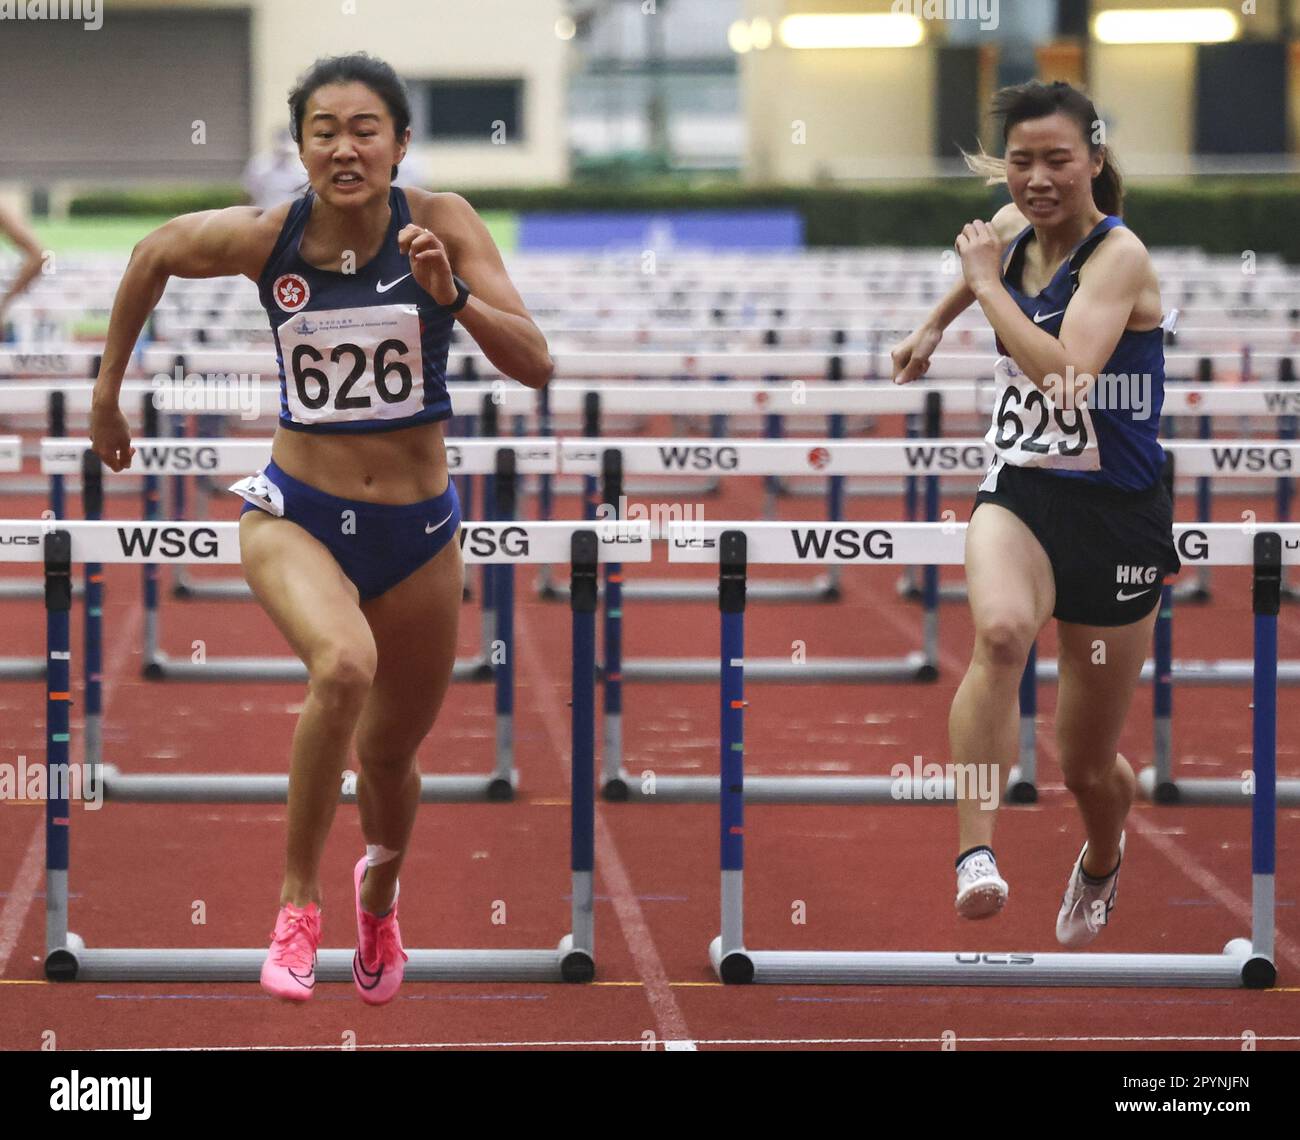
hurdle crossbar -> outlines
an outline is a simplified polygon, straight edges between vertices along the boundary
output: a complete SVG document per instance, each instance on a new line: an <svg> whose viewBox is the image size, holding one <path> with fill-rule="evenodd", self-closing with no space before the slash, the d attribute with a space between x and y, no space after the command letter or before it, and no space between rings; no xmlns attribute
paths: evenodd
<svg viewBox="0 0 1300 1140"><path fill-rule="evenodd" d="M1220 529L1211 563L1254 566L1255 656L1253 735L1255 783L1252 820L1252 937L1231 940L1220 954L903 952L753 950L745 946L743 920L744 778L744 591L748 566L759 561L789 564L797 555L790 528L741 523L709 531L713 546L696 545L687 561L715 561L719 567L720 653L720 759L721 933L707 948L711 965L723 983L907 985L1180 986L1268 988L1276 982L1274 958L1275 801L1277 615L1282 564L1300 564L1300 528L1246 535L1233 526ZM964 538L964 527L938 533L932 555L949 561ZM895 545L903 547L922 537L922 531L901 531Z"/></svg>
<svg viewBox="0 0 1300 1140"><path fill-rule="evenodd" d="M847 522L815 523L713 521L670 524L668 539L670 561L716 565L722 535L729 530L744 529L752 562L773 565L962 565L966 524L948 523ZM752 776L745 781L745 799L750 802L943 803L929 796L901 794L898 781L890 777ZM1173 533L1186 562L1193 565L1249 565L1255 529L1229 524L1176 524ZM620 769L612 773L605 768L606 798L652 802L713 802L717 797L717 784L709 777L656 774L650 783ZM1015 803L1032 800L1033 768L1026 760L1028 725L1021 719L1021 762L1008 773L1007 797ZM1284 566L1300 564L1300 524L1268 527L1279 536ZM713 664L712 678L720 678L726 673L720 660ZM756 662L744 659L745 677Z"/></svg>
<svg viewBox="0 0 1300 1140"><path fill-rule="evenodd" d="M411 981L591 981L594 976L594 697L596 569L616 543L620 560L648 560L650 547L648 527L578 523L532 523L521 536L518 523L468 524L479 535L478 552L466 553L467 561L518 562L568 562L572 569L572 684L573 688L571 830L572 899L568 931L554 948L410 950L405 974ZM266 951L259 949L96 948L68 929L69 836L72 811L68 782L51 778L46 831L46 977L59 981L256 981ZM0 535L36 535L36 543L22 542L20 555L5 560L41 562L45 570L48 656L46 761L52 774L67 769L70 751L70 650L71 566L73 562L144 562L151 556L123 539L121 524L109 522L41 523L0 520ZM172 523L186 539L183 560L239 561L237 524ZM335 949L320 952L317 977L325 981L345 980L350 972L351 951ZM490 535L496 538L492 551L485 550Z"/></svg>

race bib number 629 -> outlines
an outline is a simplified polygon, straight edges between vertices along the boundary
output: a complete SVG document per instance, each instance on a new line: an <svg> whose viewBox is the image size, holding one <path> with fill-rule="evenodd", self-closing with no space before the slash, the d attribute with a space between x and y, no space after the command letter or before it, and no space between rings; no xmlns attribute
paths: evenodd
<svg viewBox="0 0 1300 1140"><path fill-rule="evenodd" d="M1090 410L1084 402L1071 409L1059 408L1012 363L1003 358L995 371L998 382L997 397L992 423L986 439L1006 462L1019 466L1043 466L1095 471L1100 466Z"/></svg>

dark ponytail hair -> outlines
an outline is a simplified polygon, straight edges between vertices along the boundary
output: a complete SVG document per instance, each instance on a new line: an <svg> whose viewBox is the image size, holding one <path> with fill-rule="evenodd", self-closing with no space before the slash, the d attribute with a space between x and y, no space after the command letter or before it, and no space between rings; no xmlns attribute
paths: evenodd
<svg viewBox="0 0 1300 1140"><path fill-rule="evenodd" d="M322 86L352 82L363 83L383 100L393 120L396 138L400 142L410 124L411 114L408 96L404 84L390 65L363 52L318 59L299 79L289 95L292 138L301 146L302 128L306 105L312 94ZM398 168L394 164L390 177L396 179Z"/></svg>
<svg viewBox="0 0 1300 1140"><path fill-rule="evenodd" d="M1104 154L1102 171L1091 181L1094 203L1105 214L1118 216L1122 214L1124 190L1122 176L1110 148L1095 139L1097 129L1102 123L1089 96L1067 83L1058 81L1049 85L1036 80L1019 85L1003 88L994 94L991 111L1001 122L1004 148L1011 129L1023 121L1046 117L1059 111L1077 123L1091 155ZM1005 181L1006 161L982 153L966 156L968 166L974 171L988 176L990 183Z"/></svg>

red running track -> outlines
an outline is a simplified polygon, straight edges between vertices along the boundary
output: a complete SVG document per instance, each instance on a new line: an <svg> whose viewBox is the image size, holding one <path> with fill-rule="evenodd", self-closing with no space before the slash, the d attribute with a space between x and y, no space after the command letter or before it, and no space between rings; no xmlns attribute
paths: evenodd
<svg viewBox="0 0 1300 1140"><path fill-rule="evenodd" d="M340 1047L352 1032L358 1048L469 1045L636 1047L673 1040L705 1047L938 1049L950 1031L960 1048L1236 1048L1251 1033L1262 1050L1300 1045L1300 918L1296 911L1300 810L1282 810L1278 830L1278 988L1270 991L872 987L723 987L714 980L705 951L719 927L716 807L597 803L597 980L593 985L407 984L389 1007L364 1007L349 984L322 984L306 1006L281 1005L252 984L47 984L43 979L42 808L3 802L0 819L0 1048L37 1049L51 1031L59 1048ZM1040 692L1041 804L1003 810L996 848L1013 893L1005 913L981 925L961 922L952 910L955 822L950 808L765 806L747 809L747 943L760 949L1055 950L1053 919L1083 831L1051 752L1053 690ZM517 752L523 793L514 804L425 805L403 875L403 937L408 946L551 946L567 928L568 608L536 600L527 567L518 575ZM114 805L73 813L70 927L99 946L264 946L275 918L284 836L283 807ZM107 569L105 757L127 771L284 772L302 689L297 685L151 683L141 679L139 573L134 567ZM748 771L763 774L886 773L897 761L946 760L946 713L970 647L970 622L962 604L942 609L942 674L936 685L750 686L746 727ZM1139 801L1132 815L1122 894L1099 951L1218 952L1230 938L1249 935L1249 815L1240 809L1153 807ZM920 641L919 608L896 597L894 569L846 570L844 600L834 604L750 604L747 653L782 656L803 640L809 656L902 654ZM714 773L717 765L718 699L711 685L651 685L626 687L625 764L631 772ZM1250 766L1249 690L1240 687L1175 691L1175 751L1180 772L1228 776ZM201 639L209 654L287 653L279 636L252 602L166 601L164 647L179 654ZM489 685L455 686L420 759L424 772L486 771L494 736ZM1214 604L1177 612L1176 656L1251 656L1247 572L1216 570ZM625 656L716 653L717 615L713 603L632 603L625 613ZM340 808L325 856L325 946L353 946L350 869L363 845L354 808ZM0 749L5 762L43 757L42 690L38 683L0 684ZM6 655L42 652L43 614L35 603L3 602ZM761 504L750 481L736 480L698 504L710 518L756 518ZM1297 778L1298 694L1283 687L1279 700L1279 773ZM1122 746L1136 767L1151 759L1150 688L1140 688ZM1289 606L1280 619L1281 656L1300 658L1300 610ZM896 500L852 498L847 513L861 519L900 517ZM1216 517L1235 520L1246 505L1269 517L1270 503L1220 498ZM477 648L477 607L463 612L461 653ZM817 500L784 500L783 517L816 518ZM4 514L34 518L43 502L8 499ZM701 573L667 565L627 569L627 576ZM131 517L136 500L110 496L110 514ZM74 735L79 729L80 664L74 661ZM216 498L215 517L234 518L235 502ZM946 501L964 519L968 499ZM191 921L201 900L206 924Z"/></svg>

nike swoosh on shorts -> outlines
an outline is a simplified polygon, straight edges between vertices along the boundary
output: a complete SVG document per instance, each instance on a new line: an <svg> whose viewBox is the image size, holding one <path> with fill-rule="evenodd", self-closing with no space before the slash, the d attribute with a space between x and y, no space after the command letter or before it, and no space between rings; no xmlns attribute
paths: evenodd
<svg viewBox="0 0 1300 1140"><path fill-rule="evenodd" d="M434 532L443 525L454 515L455 511L453 510L442 520L438 523L432 526L426 523L425 528L425 533L430 534Z"/></svg>
<svg viewBox="0 0 1300 1140"><path fill-rule="evenodd" d="M1149 592L1155 587L1149 587L1146 589L1132 593L1127 593L1123 591L1118 591L1116 595L1116 601L1122 601L1133 600Z"/></svg>

